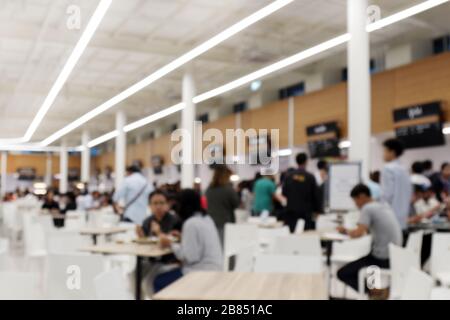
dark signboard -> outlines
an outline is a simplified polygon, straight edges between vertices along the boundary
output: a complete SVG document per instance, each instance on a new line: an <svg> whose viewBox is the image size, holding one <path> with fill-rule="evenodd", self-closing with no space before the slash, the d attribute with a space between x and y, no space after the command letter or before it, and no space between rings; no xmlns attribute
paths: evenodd
<svg viewBox="0 0 450 320"><path fill-rule="evenodd" d="M308 146L309 152L312 158L333 157L340 157L339 140L339 128L337 122L328 122L307 127L306 131L307 135Z"/></svg>

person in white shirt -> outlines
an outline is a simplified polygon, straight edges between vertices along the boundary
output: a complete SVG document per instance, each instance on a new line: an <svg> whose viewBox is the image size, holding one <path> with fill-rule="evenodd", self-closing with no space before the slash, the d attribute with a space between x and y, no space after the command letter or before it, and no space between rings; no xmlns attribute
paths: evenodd
<svg viewBox="0 0 450 320"><path fill-rule="evenodd" d="M445 205L444 206L437 200L434 192L432 188L430 187L426 189L419 185L415 185L414 199L413 206L414 211L415 215L409 218L409 223L417 223L424 219L428 219L439 213L444 209Z"/></svg>

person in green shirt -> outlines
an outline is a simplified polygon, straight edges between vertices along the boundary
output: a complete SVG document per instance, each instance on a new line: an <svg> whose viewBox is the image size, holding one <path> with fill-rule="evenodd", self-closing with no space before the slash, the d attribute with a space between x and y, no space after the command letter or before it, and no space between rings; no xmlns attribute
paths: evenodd
<svg viewBox="0 0 450 320"><path fill-rule="evenodd" d="M261 214L265 210L272 212L273 210L273 198L275 194L276 190L276 185L271 176L263 176L257 180L254 185L253 189L254 199L252 209L252 214L257 216Z"/></svg>

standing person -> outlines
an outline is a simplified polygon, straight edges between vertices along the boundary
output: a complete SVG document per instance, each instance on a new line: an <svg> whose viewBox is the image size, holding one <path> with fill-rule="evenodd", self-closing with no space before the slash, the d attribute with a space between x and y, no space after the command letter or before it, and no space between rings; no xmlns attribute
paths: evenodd
<svg viewBox="0 0 450 320"><path fill-rule="evenodd" d="M377 201L379 201L381 199L381 195L380 176L380 171L374 171L370 173L370 177L368 183L367 181L367 186L369 187L371 194L372 198Z"/></svg>
<svg viewBox="0 0 450 320"><path fill-rule="evenodd" d="M319 189L320 210L321 212L325 212L325 210L328 206L329 189L328 180L328 164L326 160L319 160L317 164L317 167L319 171L320 180Z"/></svg>
<svg viewBox="0 0 450 320"><path fill-rule="evenodd" d="M224 227L226 223L235 222L234 210L239 207L240 201L237 192L234 190L230 180L232 173L230 169L224 165L220 165L215 167L212 181L205 194L207 199L208 209L208 213L215 223L219 233L220 238L223 245Z"/></svg>
<svg viewBox="0 0 450 320"><path fill-rule="evenodd" d="M208 214L201 208L200 195L192 189L181 190L179 198L179 209L178 213L183 223L181 234L181 243L173 243L167 235L160 234L160 244L163 248L170 247L176 257L181 263L182 267L161 274L156 277L154 281L154 292L157 292L181 277L191 272L204 271L219 271L223 269L223 260L221 247L218 232L214 222Z"/></svg>
<svg viewBox="0 0 450 320"><path fill-rule="evenodd" d="M314 213L320 212L320 202L316 180L312 174L306 171L306 169L308 158L305 153L299 153L296 157L298 168L290 173L286 178L283 185L282 192L287 199L287 205L284 220L292 232L294 232L297 222L300 218L305 220L305 230L310 230L315 228L313 217Z"/></svg>
<svg viewBox="0 0 450 320"><path fill-rule="evenodd" d="M412 185L419 185L423 187L425 189L427 189L431 187L431 182L429 178L424 174L424 170L423 163L418 161L417 161L412 164L411 169L411 175L410 177Z"/></svg>
<svg viewBox="0 0 450 320"><path fill-rule="evenodd" d="M252 215L259 216L263 211L267 211L271 213L273 212L274 207L273 203L273 199L275 195L276 189L276 185L271 176L263 176L257 180L253 187L253 192L254 196L252 208Z"/></svg>
<svg viewBox="0 0 450 320"><path fill-rule="evenodd" d="M119 189L114 192L113 199L114 204L113 205L115 212L121 215L123 221L138 224L142 224L147 215L147 206L149 193L152 191L150 186L145 178L141 173L139 168L136 166L131 166L127 168L127 175ZM125 205L122 209L119 205L119 201L124 201Z"/></svg>
<svg viewBox="0 0 450 320"><path fill-rule="evenodd" d="M407 221L409 216L413 190L408 171L400 164L399 159L404 151L404 147L401 141L397 139L389 139L384 142L384 160L386 163L381 174L381 199L389 204L392 208L403 231L405 240L407 237Z"/></svg>
<svg viewBox="0 0 450 320"><path fill-rule="evenodd" d="M431 179L431 177L434 173L433 166L433 162L431 160L427 159L422 162L422 166L424 171L423 172L424 175L430 179Z"/></svg>
<svg viewBox="0 0 450 320"><path fill-rule="evenodd" d="M56 201L54 192L52 190L48 190L48 191L44 199L44 202L41 209L45 209L49 210L50 214L55 215L59 215L60 213L60 207L58 201ZM64 226L64 220L55 217L54 216L53 221L55 227L59 228Z"/></svg>
<svg viewBox="0 0 450 320"><path fill-rule="evenodd" d="M370 194L370 190L365 184L359 184L352 189L351 196L356 205L361 211L360 220L356 229L352 230L348 230L343 227L338 227L338 231L348 235L352 238L358 238L370 233L372 236L372 248L370 254L346 265L341 268L337 273L338 278L343 282L358 291L358 276L360 269L373 265L382 268L389 268L389 251L388 247L390 243L400 246L402 245L402 234L400 226L390 206L385 203L374 201ZM377 293L386 295L386 290Z"/></svg>

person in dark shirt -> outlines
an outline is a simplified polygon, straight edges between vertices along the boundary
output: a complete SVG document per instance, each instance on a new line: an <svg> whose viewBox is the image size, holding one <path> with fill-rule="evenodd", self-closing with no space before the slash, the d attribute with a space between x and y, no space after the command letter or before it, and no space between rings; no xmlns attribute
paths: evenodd
<svg viewBox="0 0 450 320"><path fill-rule="evenodd" d="M59 203L55 200L54 196L54 192L51 190L49 190L46 195L41 209L45 209L49 210L50 214L55 215L59 215L60 213L60 208ZM64 220L58 217L53 217L53 222L55 227L60 228L64 226Z"/></svg>
<svg viewBox="0 0 450 320"><path fill-rule="evenodd" d="M152 215L148 217L143 221L142 226L137 226L136 232L139 237L159 236L161 233L168 234L175 230L180 230L180 221L176 215L170 212L169 204L167 195L163 191L159 190L154 190L149 196L149 205Z"/></svg>
<svg viewBox="0 0 450 320"><path fill-rule="evenodd" d="M320 202L318 188L315 177L310 173L306 171L308 156L304 153L299 153L296 157L298 168L290 173L285 180L282 189L282 194L286 197L287 201L286 211L284 215L284 221L289 227L292 233L295 230L296 224L300 218L305 220L305 230L310 230L315 228L315 224L313 220L314 213L318 213L320 210Z"/></svg>

